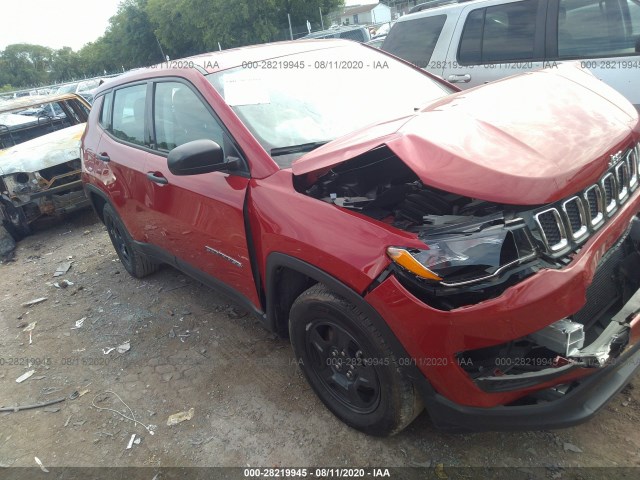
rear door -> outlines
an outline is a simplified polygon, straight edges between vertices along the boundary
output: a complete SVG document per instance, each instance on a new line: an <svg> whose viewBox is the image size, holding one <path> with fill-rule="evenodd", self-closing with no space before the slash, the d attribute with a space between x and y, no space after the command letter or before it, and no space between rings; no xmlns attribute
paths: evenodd
<svg viewBox="0 0 640 480"><path fill-rule="evenodd" d="M149 143L148 128L145 123L147 92L147 82L123 86L106 95L102 108L108 119L100 119L108 122L97 148L94 162L96 170L100 169L103 188L107 189L110 197L127 229L135 240L141 240L146 224L146 211L144 189L147 183L145 166L149 155L146 150Z"/></svg>
<svg viewBox="0 0 640 480"><path fill-rule="evenodd" d="M216 281L231 287L257 306L259 302L252 273L245 229L243 212L249 179L247 166L232 174L219 172L186 176L175 176L168 170L167 157L170 150L187 142L200 139L211 139L223 148L226 161L242 157L234 142L209 105L191 84L183 79L176 78L155 82L153 92L153 129L155 135L147 165L147 176L145 190L145 203L149 213L145 234L147 241L174 255L180 267L197 277L203 272L207 275L205 282Z"/></svg>
<svg viewBox="0 0 640 480"><path fill-rule="evenodd" d="M471 4L464 7L455 28L448 51L443 74L444 79L462 88L469 88L512 75L543 67L545 40L546 0L522 0L509 2L499 1L482 3L481 9Z"/></svg>
<svg viewBox="0 0 640 480"><path fill-rule="evenodd" d="M589 69L594 75L627 97L636 107L640 110L640 0L551 0L549 11L549 58L557 61L579 60L582 66Z"/></svg>

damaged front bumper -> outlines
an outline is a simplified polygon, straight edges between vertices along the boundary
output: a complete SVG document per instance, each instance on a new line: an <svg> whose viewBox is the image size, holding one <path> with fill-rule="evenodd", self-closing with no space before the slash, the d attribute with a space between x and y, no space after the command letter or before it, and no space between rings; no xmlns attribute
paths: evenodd
<svg viewBox="0 0 640 480"><path fill-rule="evenodd" d="M627 350L634 351L638 349L637 341L640 336L640 289L633 296L613 318L605 330L599 335L597 339L584 348L572 350L566 357L558 355L554 360L552 368L546 368L541 370L513 375L501 375L476 378L475 383L486 392L503 392L522 389L546 383L576 370L587 368L604 369L617 365L622 357L626 354ZM566 389L554 387L555 396L564 396ZM543 396L549 398L550 392L543 392Z"/></svg>
<svg viewBox="0 0 640 480"><path fill-rule="evenodd" d="M472 382L476 389L475 394L458 374L462 369L460 363L445 362L443 358L433 357L411 358L412 362L423 370L432 371L434 380L444 376L455 379L447 386L455 386L455 390L464 392L468 401L481 402L501 402L497 405L480 406L465 404L457 398L448 398L436 389L447 385L430 381L429 376L413 378L415 386L419 390L434 425L440 429L453 432L503 431L563 428L579 424L591 418L628 384L640 366L640 288L613 317L607 328L593 341L583 348L573 349L567 357L557 356L559 364L551 368L520 374L478 378Z"/></svg>
<svg viewBox="0 0 640 480"><path fill-rule="evenodd" d="M15 227L24 228L41 216L58 216L78 210L89 206L90 204L84 193L81 182L79 161L70 161L65 164L59 165L41 172L8 175L2 178L4 189L2 196L2 207L5 219L14 224ZM47 172L54 168L55 172Z"/></svg>
<svg viewBox="0 0 640 480"><path fill-rule="evenodd" d="M422 387L427 408L435 425L443 430L458 431L508 431L513 430L565 428L581 423L591 418L628 384L640 366L640 343L636 342L616 358L609 357L605 364L592 374L565 386L566 393L561 393L563 389L556 387L538 392L537 396L542 400L532 404L499 406L488 408L473 407L457 404L434 392L428 384ZM616 330L624 336L629 335L631 331L637 331L633 337L637 337L638 324L640 320L640 298L637 293L632 305L637 311L622 322L612 323L612 330ZM544 399L547 394L556 398ZM608 339L616 338L614 333Z"/></svg>
<svg viewBox="0 0 640 480"><path fill-rule="evenodd" d="M46 215L60 215L74 211L83 208L88 207L90 203L83 191L81 180L77 180L69 183L31 194L29 197L29 203L37 204L40 213Z"/></svg>
<svg viewBox="0 0 640 480"><path fill-rule="evenodd" d="M411 376L422 396L435 425L446 430L461 431L537 429L568 427L589 419L628 383L640 365L640 252L640 231L636 205L628 204L621 210L619 219L584 245L571 264L561 270L543 270L512 287L499 297L448 311L433 308L411 294L395 276L390 275L364 297L385 320L410 355L407 360L423 374ZM526 348L544 352L541 356L518 356L504 347L518 347ZM619 290L621 303L612 304L605 302L611 285ZM585 337L572 337L576 323L584 324ZM561 321L566 330L547 331ZM512 363L500 363L505 360L521 362L515 369ZM564 340L558 341L558 331L566 335ZM595 310L608 312L593 317ZM592 324L588 318L601 319ZM469 357L475 362L470 367Z"/></svg>

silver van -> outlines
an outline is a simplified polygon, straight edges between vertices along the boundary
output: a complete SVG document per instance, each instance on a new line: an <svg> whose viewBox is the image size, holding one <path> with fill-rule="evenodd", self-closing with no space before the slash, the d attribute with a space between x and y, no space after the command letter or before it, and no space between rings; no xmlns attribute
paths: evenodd
<svg viewBox="0 0 640 480"><path fill-rule="evenodd" d="M640 0L475 0L471 1L437 0L414 7L415 12L400 18L390 31L383 44L382 49L419 66L464 89L525 71L543 68L554 68L564 61L577 60L597 77L622 93L640 110Z"/></svg>

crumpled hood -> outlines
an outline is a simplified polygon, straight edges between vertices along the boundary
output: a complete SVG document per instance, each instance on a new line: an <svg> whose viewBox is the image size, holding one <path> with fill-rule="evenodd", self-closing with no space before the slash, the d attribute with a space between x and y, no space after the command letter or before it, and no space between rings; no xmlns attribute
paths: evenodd
<svg viewBox="0 0 640 480"><path fill-rule="evenodd" d="M628 144L631 135L640 136L638 113L624 97L574 64L566 64L559 67L527 73L448 96L429 105L414 115L365 128L331 142L300 158L292 167L294 175L323 171L383 144L387 146L429 186L466 196L505 204L534 205L552 202L568 196L596 181L607 167L609 156Z"/></svg>
<svg viewBox="0 0 640 480"><path fill-rule="evenodd" d="M0 174L5 175L22 172L34 172L72 160L79 158L80 140L86 125L83 123L62 129L0 151Z"/></svg>

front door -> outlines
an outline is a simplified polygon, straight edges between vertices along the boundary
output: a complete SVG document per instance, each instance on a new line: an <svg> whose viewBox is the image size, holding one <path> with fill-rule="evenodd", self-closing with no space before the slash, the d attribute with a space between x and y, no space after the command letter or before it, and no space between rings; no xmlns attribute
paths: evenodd
<svg viewBox="0 0 640 480"><path fill-rule="evenodd" d="M249 179L247 167L231 174L219 172L185 176L175 176L168 170L167 157L170 150L187 142L200 139L211 139L221 146L227 159L241 157L232 140L206 102L189 83L177 79L157 82L153 90L153 129L155 133L152 148L156 153L150 154L146 165L147 181L145 192L145 203L150 216L144 231L148 241L173 254L181 267L196 273L200 271L231 287L256 305L260 305L255 286L250 261L243 212Z"/></svg>

